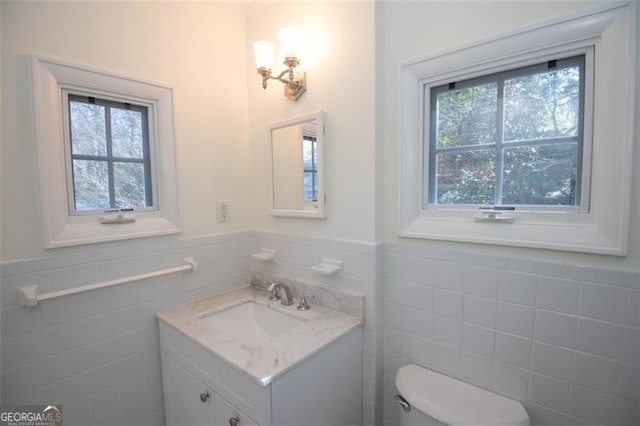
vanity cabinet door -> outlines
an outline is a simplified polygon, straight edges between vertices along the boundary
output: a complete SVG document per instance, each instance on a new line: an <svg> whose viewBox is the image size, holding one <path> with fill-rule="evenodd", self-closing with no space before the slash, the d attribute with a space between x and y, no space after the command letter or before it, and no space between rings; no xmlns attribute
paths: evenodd
<svg viewBox="0 0 640 426"><path fill-rule="evenodd" d="M167 426L180 426L185 425L210 426L214 425L214 393L201 382L163 352L162 357L162 369L166 422Z"/></svg>
<svg viewBox="0 0 640 426"><path fill-rule="evenodd" d="M216 393L214 399L216 420L215 425L218 426L257 426L257 424L250 419L244 414L230 404Z"/></svg>

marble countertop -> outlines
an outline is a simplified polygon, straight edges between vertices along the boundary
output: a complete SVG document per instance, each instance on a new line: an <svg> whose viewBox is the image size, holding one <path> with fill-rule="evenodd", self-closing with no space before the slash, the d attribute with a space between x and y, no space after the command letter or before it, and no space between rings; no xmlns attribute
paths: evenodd
<svg viewBox="0 0 640 426"><path fill-rule="evenodd" d="M249 286L240 289L198 300L156 313L159 320L173 327L209 350L234 367L243 372L263 386L267 386L277 378L326 346L335 340L363 324L365 320L314 303L309 311L300 311L296 309L298 299L292 306L284 306L277 302L270 301L264 290ZM203 321L203 317L247 302L254 302L271 308L302 320L299 325L275 337L251 342L244 341L242 336L235 336Z"/></svg>

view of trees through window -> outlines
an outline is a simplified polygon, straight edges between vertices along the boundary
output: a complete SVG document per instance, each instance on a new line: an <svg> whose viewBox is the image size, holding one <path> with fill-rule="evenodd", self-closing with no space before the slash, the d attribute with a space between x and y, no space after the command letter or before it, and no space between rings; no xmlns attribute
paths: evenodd
<svg viewBox="0 0 640 426"><path fill-rule="evenodd" d="M74 201L75 211L100 210L122 208L148 207L153 205L150 177L150 166L148 132L148 107L69 94L69 118Z"/></svg>
<svg viewBox="0 0 640 426"><path fill-rule="evenodd" d="M584 55L532 66L493 75L431 88L431 122L429 170L429 202L435 204L455 204L573 206L580 203L579 194L582 133L582 102L584 81Z"/></svg>

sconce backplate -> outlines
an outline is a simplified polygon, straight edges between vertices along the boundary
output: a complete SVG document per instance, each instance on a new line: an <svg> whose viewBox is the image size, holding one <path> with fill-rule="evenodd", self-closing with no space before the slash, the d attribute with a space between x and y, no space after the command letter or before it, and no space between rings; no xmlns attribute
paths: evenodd
<svg viewBox="0 0 640 426"><path fill-rule="evenodd" d="M284 93L286 97L296 102L300 97L306 90L306 72L304 73L296 73L295 81L299 84L296 85L284 84Z"/></svg>

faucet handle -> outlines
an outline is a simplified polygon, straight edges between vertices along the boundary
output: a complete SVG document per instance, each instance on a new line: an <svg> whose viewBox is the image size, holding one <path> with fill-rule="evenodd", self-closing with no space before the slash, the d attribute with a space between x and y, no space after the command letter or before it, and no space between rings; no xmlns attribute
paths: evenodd
<svg viewBox="0 0 640 426"><path fill-rule="evenodd" d="M311 308L305 296L300 299L299 305L297 307L298 310L305 311L310 309Z"/></svg>

